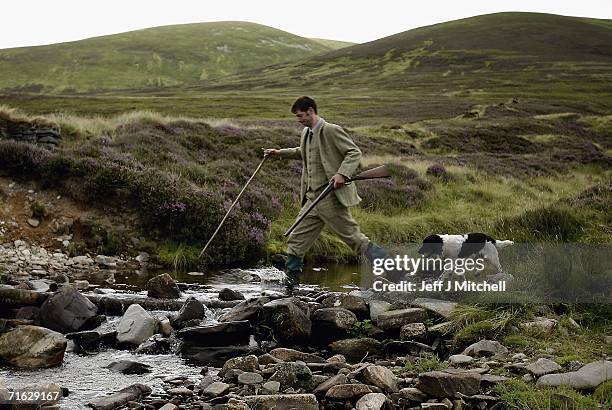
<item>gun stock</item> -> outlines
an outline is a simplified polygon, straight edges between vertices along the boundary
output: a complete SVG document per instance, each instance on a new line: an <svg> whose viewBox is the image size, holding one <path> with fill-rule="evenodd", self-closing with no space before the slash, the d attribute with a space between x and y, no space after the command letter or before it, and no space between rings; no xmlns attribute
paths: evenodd
<svg viewBox="0 0 612 410"><path fill-rule="evenodd" d="M350 181L361 180L373 179L382 178L390 178L391 175L385 165L384 165L364 171L354 177L350 178Z"/></svg>

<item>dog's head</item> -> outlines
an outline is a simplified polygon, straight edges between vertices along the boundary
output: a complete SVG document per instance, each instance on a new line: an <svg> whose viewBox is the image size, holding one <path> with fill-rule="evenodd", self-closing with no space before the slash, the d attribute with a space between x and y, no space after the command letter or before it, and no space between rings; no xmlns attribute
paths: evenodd
<svg viewBox="0 0 612 410"><path fill-rule="evenodd" d="M441 256L443 252L443 242L442 238L438 235L430 235L423 239L423 243L418 252L422 257L437 256Z"/></svg>

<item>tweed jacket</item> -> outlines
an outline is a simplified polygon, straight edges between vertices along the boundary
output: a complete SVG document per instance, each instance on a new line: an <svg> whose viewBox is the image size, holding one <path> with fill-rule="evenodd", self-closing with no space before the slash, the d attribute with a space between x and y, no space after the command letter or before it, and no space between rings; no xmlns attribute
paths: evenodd
<svg viewBox="0 0 612 410"><path fill-rule="evenodd" d="M346 132L338 125L326 122L321 118L322 124L317 130L321 160L328 181L337 173L347 177L352 177L358 168L362 155L361 151ZM280 149L280 155L284 157L291 158L302 159L303 165L301 177L301 200L302 206L306 201L307 179L306 137L310 128L305 127L301 134L300 147ZM347 207L356 206L361 200L356 189L355 184L349 184L337 189L333 191L340 203Z"/></svg>

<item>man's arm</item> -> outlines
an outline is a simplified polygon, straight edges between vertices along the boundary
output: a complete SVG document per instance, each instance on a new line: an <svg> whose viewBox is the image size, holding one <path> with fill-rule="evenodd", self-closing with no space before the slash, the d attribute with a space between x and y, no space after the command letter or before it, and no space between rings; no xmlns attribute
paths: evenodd
<svg viewBox="0 0 612 410"><path fill-rule="evenodd" d="M332 127L334 131L333 139L334 143L344 157L344 158L337 171L337 174L350 178L356 171L359 165L362 155L361 151L347 133L339 126Z"/></svg>
<svg viewBox="0 0 612 410"><path fill-rule="evenodd" d="M296 148L272 149L274 148L268 149L264 149L264 155L267 156L275 155L287 158L301 159L301 147L294 147Z"/></svg>

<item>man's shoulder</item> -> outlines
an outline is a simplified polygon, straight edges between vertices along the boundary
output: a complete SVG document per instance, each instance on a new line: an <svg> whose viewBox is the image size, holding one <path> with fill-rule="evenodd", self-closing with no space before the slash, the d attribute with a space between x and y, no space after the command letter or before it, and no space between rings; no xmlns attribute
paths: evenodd
<svg viewBox="0 0 612 410"><path fill-rule="evenodd" d="M325 121L327 122L324 122L323 127L324 130L337 131L342 131L346 132L346 130L341 126L337 124L329 122Z"/></svg>

